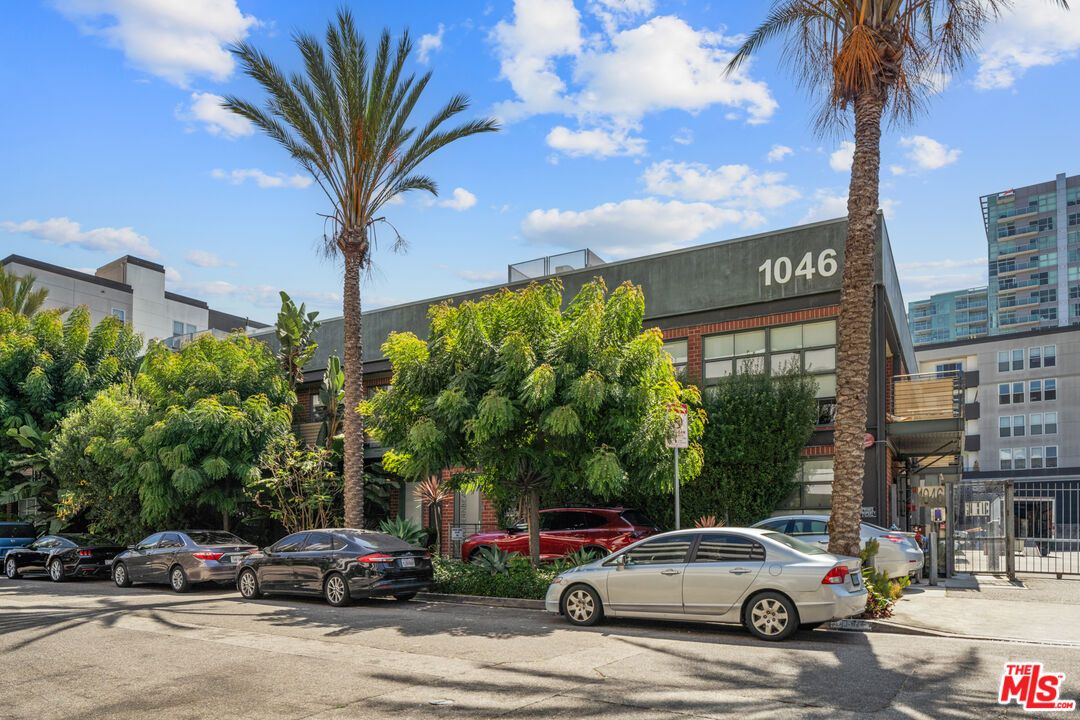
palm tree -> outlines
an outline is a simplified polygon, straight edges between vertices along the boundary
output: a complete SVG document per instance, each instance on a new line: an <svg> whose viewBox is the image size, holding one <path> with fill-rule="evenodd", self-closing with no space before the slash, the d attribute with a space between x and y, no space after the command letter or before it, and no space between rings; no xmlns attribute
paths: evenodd
<svg viewBox="0 0 1080 720"><path fill-rule="evenodd" d="M20 277L0 266L0 307L10 310L14 314L22 314L28 317L33 315L39 311L47 298L49 292L46 288L33 289L37 278L31 273Z"/></svg>
<svg viewBox="0 0 1080 720"><path fill-rule="evenodd" d="M881 122L884 115L898 123L912 120L924 106L937 76L959 70L977 46L983 29L1013 3L1009 0L775 0L764 22L746 40L729 63L729 71L736 69L767 42L781 37L785 42L784 59L805 87L823 96L815 125L819 132L847 128L848 108L853 112L855 146L848 197L848 218L839 321L834 474L829 552L855 556L859 550L859 527L862 496L869 363L876 222L878 204ZM1051 0L1066 8L1065 0Z"/></svg>
<svg viewBox="0 0 1080 720"><path fill-rule="evenodd" d="M358 33L351 13L343 7L327 25L325 47L312 35L297 33L293 39L304 60L304 73L285 74L271 59L244 41L230 48L247 74L269 95L263 108L232 95L225 98L222 106L244 117L286 149L295 161L311 175L330 201L329 234L324 234L324 251L330 257L341 257L344 264L344 364L345 378L344 469L345 522L349 527L363 528L363 417L356 411L363 398L360 274L371 270L377 223L385 222L395 234L394 249L401 249L405 242L379 211L390 201L414 189L437 195L435 180L416 171L419 164L442 147L469 135L498 130L494 119L469 120L446 130L442 126L470 106L464 95L454 96L419 129L409 125L411 115L432 74L419 77L403 74L413 44L405 32L392 50L390 32L384 30L370 65L366 44Z"/></svg>

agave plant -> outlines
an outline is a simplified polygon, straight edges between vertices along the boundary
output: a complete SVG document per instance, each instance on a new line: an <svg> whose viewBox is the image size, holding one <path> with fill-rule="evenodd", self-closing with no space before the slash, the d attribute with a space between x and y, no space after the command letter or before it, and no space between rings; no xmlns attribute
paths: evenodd
<svg viewBox="0 0 1080 720"><path fill-rule="evenodd" d="M577 551L562 558L572 567L587 564L595 561L603 557L602 553L595 549L586 548L582 548Z"/></svg>
<svg viewBox="0 0 1080 720"><path fill-rule="evenodd" d="M470 562L479 570L491 575L502 574L509 574L514 559L518 554L514 552L508 552L493 546L486 546L478 549L470 558Z"/></svg>
<svg viewBox="0 0 1080 720"><path fill-rule="evenodd" d="M453 492L438 478L433 476L425 480L417 482L414 491L414 498L420 503L422 508L429 509L433 515L432 520L435 533L435 542L436 552L441 551L441 525L442 503L451 498Z"/></svg>
<svg viewBox="0 0 1080 720"><path fill-rule="evenodd" d="M382 521L379 528L380 532L388 534L398 538L410 544L420 546L425 535L425 531L418 524L411 520L406 518L395 518Z"/></svg>
<svg viewBox="0 0 1080 720"><path fill-rule="evenodd" d="M726 524L724 520L718 520L715 515L701 516L695 523L695 527L700 528L711 528L722 527Z"/></svg>

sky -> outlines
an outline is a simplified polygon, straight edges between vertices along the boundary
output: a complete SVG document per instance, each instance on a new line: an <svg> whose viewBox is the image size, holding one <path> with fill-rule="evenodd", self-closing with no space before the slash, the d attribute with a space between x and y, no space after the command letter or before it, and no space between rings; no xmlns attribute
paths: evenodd
<svg viewBox="0 0 1080 720"><path fill-rule="evenodd" d="M438 197L412 192L384 213L408 244L404 253L391 251L393 232L385 228L361 293L368 309L505 282L507 264L588 246L607 261L707 243L844 215L852 145L842 135L822 137L812 131L813 101L781 63L781 47L774 44L732 76L722 71L743 37L764 18L765 1L568 0L353 2L348 3L370 43L387 27L395 35L407 30L415 42L410 71L433 75L413 118L419 126L456 92L471 97L467 117L497 117L501 132L466 138L431 156L422 169L438 182ZM277 311L279 288L330 318L341 315L342 264L321 254L328 200L282 149L244 120L220 108L220 96L230 93L261 104L265 96L230 56L229 44L245 39L290 71L301 68L294 33L323 34L339 3L314 0L24 0L0 4L0 159L0 256L15 253L88 272L126 253L164 264L169 290L207 300L212 307L271 322ZM986 246L978 197L1078 172L1080 10L1066 13L1045 0L1015 0L1015 10L987 29L982 47L961 74L939 78L928 111L904 127L884 128L880 195L906 300L986 282Z"/></svg>

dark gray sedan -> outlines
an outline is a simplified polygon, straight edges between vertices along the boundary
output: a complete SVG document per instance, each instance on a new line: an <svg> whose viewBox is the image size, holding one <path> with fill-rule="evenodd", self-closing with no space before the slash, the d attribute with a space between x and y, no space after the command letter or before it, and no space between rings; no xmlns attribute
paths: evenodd
<svg viewBox="0 0 1080 720"><path fill-rule="evenodd" d="M175 592L186 592L194 583L211 582L232 585L235 581L240 561L258 548L227 531L215 530L184 530L157 533L149 536L116 557L112 562L112 576L117 586L127 587L134 583L168 583Z"/></svg>

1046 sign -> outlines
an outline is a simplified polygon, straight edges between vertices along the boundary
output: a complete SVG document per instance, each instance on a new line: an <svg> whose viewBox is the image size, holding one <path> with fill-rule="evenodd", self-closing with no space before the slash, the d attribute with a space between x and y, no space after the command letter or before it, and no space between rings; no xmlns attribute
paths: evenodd
<svg viewBox="0 0 1080 720"><path fill-rule="evenodd" d="M795 259L784 256L766 259L758 268L759 273L764 273L764 286L770 286L774 284L783 285L800 276L809 282L816 274L825 277L830 277L835 274L838 268L836 258L836 249L829 248L822 251L815 257L813 252L806 252L801 259Z"/></svg>

